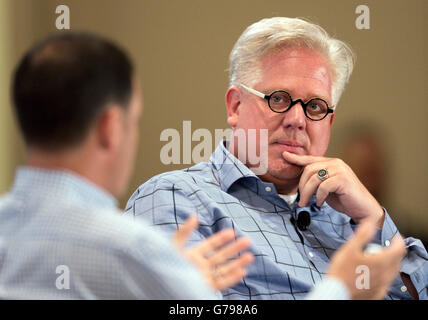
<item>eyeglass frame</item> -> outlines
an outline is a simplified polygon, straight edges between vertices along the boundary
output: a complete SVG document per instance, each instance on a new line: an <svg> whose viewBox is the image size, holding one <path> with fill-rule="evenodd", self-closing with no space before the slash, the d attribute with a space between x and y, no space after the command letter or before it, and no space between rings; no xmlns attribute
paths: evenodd
<svg viewBox="0 0 428 320"><path fill-rule="evenodd" d="M309 119L313 121L320 121L326 118L329 113L334 113L335 109L334 105L330 108L328 104L324 99L317 97L312 98L310 99L305 103L303 100L299 99L293 100L291 94L284 90L276 90L267 95L254 89L248 87L241 83L240 84L243 88L257 96L266 100L271 111L277 113L284 113L291 109L291 107L292 107L299 102L301 103L305 116ZM327 107L327 111L323 117L319 119L313 119L309 117L306 111L306 109L310 101L315 100L313 99L318 99L324 101ZM273 94L277 93L278 92L285 92L290 98L290 105L283 111L277 111L272 108L270 104L270 98L271 98Z"/></svg>

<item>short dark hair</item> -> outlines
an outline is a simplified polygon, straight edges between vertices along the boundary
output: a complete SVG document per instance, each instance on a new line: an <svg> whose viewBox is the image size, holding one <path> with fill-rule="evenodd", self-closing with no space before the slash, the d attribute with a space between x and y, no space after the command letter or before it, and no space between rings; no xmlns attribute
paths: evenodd
<svg viewBox="0 0 428 320"><path fill-rule="evenodd" d="M47 150L56 150L75 146L82 142L99 115L109 103L116 103L124 108L128 106L132 93L133 66L131 61L125 52L113 43L94 34L79 32L62 32L47 37L30 49L21 60L14 74L12 93L18 121L27 145L34 146Z"/></svg>

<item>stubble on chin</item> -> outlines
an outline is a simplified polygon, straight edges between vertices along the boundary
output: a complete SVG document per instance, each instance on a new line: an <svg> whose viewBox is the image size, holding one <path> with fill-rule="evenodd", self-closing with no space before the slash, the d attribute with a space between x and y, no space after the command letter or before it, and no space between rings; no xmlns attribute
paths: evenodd
<svg viewBox="0 0 428 320"><path fill-rule="evenodd" d="M284 160L279 158L274 160L269 161L268 169L266 174L278 180L286 182L287 180L291 183L294 183L299 180L304 168L300 166L296 166L289 163Z"/></svg>

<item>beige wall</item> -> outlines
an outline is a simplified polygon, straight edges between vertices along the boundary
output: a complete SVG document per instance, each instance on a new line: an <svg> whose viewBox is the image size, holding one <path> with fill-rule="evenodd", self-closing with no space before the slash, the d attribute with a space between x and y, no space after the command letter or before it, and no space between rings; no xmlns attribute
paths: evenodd
<svg viewBox="0 0 428 320"><path fill-rule="evenodd" d="M8 76L10 72L10 68L8 66L8 61L10 61L10 33L9 26L10 28L9 17L9 2L0 2L0 20L5 28L0 28L0 106L2 106L0 109L0 148L1 152L0 163L0 188L2 191L7 189L9 182L11 179L11 171L13 170L14 164L11 154L12 146L10 143L10 139L12 127L10 123L11 115L10 109L8 106Z"/></svg>
<svg viewBox="0 0 428 320"><path fill-rule="evenodd" d="M419 234L428 234L428 215L426 211L427 183L427 129L428 109L425 105L427 98L427 62L428 51L426 39L428 4L427 0L369 1L314 0L300 1L255 1L145 0L107 1L1 0L1 15L9 10L9 23L1 22L11 30L2 29L0 35L0 85L1 94L0 187L3 192L11 182L11 174L17 164L23 161L23 148L11 118L7 95L8 80L11 65L15 64L19 56L36 38L55 30L55 7L60 4L68 4L71 11L71 28L95 31L118 41L127 48L136 61L144 91L145 110L142 122L140 148L136 167L129 191L122 201L122 205L137 186L155 174L185 166L165 166L159 162L159 151L164 144L159 141L160 132L167 128L176 128L181 132L182 120L192 120L192 128L226 128L224 96L228 80L226 71L228 55L235 41L245 27L261 18L279 15L305 17L322 25L327 31L350 44L358 56L356 68L337 110L329 154L336 157L341 151L341 139L350 125L357 120L371 120L382 128L390 153L388 158L391 175L389 179L388 200L394 217L401 227ZM355 26L355 8L360 4L367 4L371 11L371 30L357 30Z"/></svg>

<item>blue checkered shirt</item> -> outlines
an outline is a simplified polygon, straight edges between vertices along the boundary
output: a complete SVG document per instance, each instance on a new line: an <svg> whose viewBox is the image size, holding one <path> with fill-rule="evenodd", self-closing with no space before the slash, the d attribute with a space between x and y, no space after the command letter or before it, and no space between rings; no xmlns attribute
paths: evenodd
<svg viewBox="0 0 428 320"><path fill-rule="evenodd" d="M26 167L18 170L11 191L0 198L0 299L216 299L213 291L204 284L202 277L196 269L181 257L169 241L144 223L136 223L127 217L123 217L117 208L115 199L94 184L70 172L38 169Z"/></svg>
<svg viewBox="0 0 428 320"><path fill-rule="evenodd" d="M172 234L184 220L193 214L197 214L200 222L198 232L193 234L191 241L196 243L225 228L233 228L239 237L245 236L251 239L252 245L251 250L255 256L255 261L248 269L248 275L239 283L233 287L222 292L224 298L235 299L303 299L307 294L325 275L330 260L333 254L353 233L356 227L351 221L350 217L331 208L325 203L320 207L316 206L315 194L304 209L310 212L311 222L306 231L299 230L292 221L297 219L298 208L296 203L291 207L279 196L274 185L261 180L248 168L228 151L222 142L211 156L210 161L200 163L188 169L169 172L154 177L139 187L128 201L126 214L145 221L159 229ZM408 253L402 264L401 271L409 275L421 299L427 299L428 269L427 252L420 240L406 238ZM378 230L373 242L385 246L398 231L385 209L386 214L382 230ZM411 299L410 294L402 289L404 285L399 275L388 292L387 299Z"/></svg>

